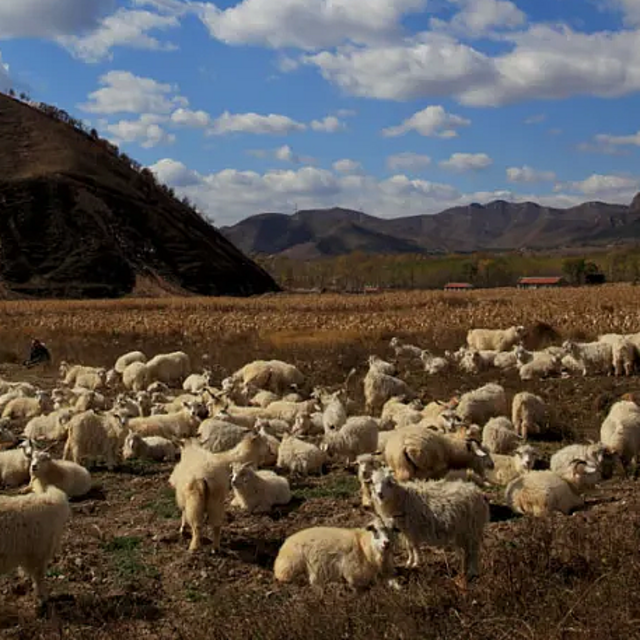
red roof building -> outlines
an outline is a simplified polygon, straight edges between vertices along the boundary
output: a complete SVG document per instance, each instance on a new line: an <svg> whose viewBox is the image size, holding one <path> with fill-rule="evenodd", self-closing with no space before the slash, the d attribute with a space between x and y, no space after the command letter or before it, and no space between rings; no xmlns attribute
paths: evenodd
<svg viewBox="0 0 640 640"><path fill-rule="evenodd" d="M566 283L563 277L559 276L537 276L533 277L521 277L518 281L518 288L532 288L555 287L563 286Z"/></svg>
<svg viewBox="0 0 640 640"><path fill-rule="evenodd" d="M444 290L447 291L470 290L474 288L473 284L469 283L461 282L450 282L445 285Z"/></svg>

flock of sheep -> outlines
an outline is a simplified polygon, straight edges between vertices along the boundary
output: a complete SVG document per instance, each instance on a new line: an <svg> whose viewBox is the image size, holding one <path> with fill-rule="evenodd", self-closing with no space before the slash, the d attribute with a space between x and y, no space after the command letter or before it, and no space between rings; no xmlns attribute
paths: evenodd
<svg viewBox="0 0 640 640"><path fill-rule="evenodd" d="M400 589L393 575L395 542L401 542L407 554L407 566L418 567L422 546L454 548L462 557L461 584L478 575L484 530L489 520L489 487L504 487L505 501L517 513L538 516L556 511L566 514L584 505L583 493L612 474L612 461L619 460L626 475L640 450L640 407L629 398L616 401L602 424L599 443L572 444L554 453L548 470L532 470L539 454L527 439L549 428L549 412L543 399L525 390L516 394L509 407L504 387L492 382L458 397L422 404L415 390L396 375L397 363L419 362L428 376L455 368L467 373L492 368L517 371L523 381L538 376L604 373L629 376L633 371L640 346L640 335L608 334L591 343L569 343L539 351L525 351L523 326L501 330L469 330L465 347L441 357L393 338L394 363L372 355L363 382L365 413L360 415L351 391L354 370L336 390L311 386L296 366L277 360L250 362L214 388L209 371L193 373L189 356L181 351L148 358L140 350L122 355L111 370L61 363L59 385L49 393L27 382L0 381L0 481L4 487L23 487L17 495L0 495L0 574L20 567L32 580L40 602L46 601L45 573L71 516L68 499L86 495L92 488L90 469L102 462L112 471L121 461L135 458L176 463L169 478L181 515L180 533L191 533L189 551L200 549L205 524L212 529L212 552L219 550L226 511L231 507L254 513L266 512L291 500L290 478L323 472L327 464L357 465L362 505L374 513L367 528L314 527L298 531L284 542L274 564L275 579L283 582L302 579L314 585L343 580L353 587L363 587L380 578ZM54 459L49 450L64 440L63 460Z"/></svg>

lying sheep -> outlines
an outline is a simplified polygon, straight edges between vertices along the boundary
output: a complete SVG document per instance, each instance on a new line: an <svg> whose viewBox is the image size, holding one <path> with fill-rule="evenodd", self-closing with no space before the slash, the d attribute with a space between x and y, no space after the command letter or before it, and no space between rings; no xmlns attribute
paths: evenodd
<svg viewBox="0 0 640 640"><path fill-rule="evenodd" d="M591 463L583 460L575 459L562 475L552 471L529 471L510 482L505 491L506 502L515 512L536 516L542 516L550 514L555 511L568 515L574 510L584 506L584 501L580 493L583 489L597 481L599 476L597 468Z"/></svg>
<svg viewBox="0 0 640 640"><path fill-rule="evenodd" d="M518 354L522 348L522 345L517 345L511 349L513 350L497 352L495 355L493 363L494 367L504 371L517 368L518 364Z"/></svg>
<svg viewBox="0 0 640 640"><path fill-rule="evenodd" d="M184 381L182 387L185 390L192 393L198 393L210 385L212 378L212 372L208 369L204 369L202 374L190 374Z"/></svg>
<svg viewBox="0 0 640 640"><path fill-rule="evenodd" d="M600 440L610 452L618 456L624 469L625 475L629 473L631 462L635 461L635 475L637 476L640 471L638 456L640 452L640 407L632 401L622 401L615 402L601 426L600 435Z"/></svg>
<svg viewBox="0 0 640 640"><path fill-rule="evenodd" d="M381 373L375 369L370 368L364 379L365 412L370 415L378 414L381 410L382 406L392 397L397 396L403 397L408 400L414 399L415 394L406 383L398 378Z"/></svg>
<svg viewBox="0 0 640 640"><path fill-rule="evenodd" d="M92 484L91 476L88 470L82 466L72 462L61 460L54 460L48 452L35 450L32 454L29 467L30 481L29 488L37 493L42 493L51 485L65 492L68 498L85 496L91 490Z"/></svg>
<svg viewBox="0 0 640 640"><path fill-rule="evenodd" d="M405 481L413 478L428 479L438 479L444 477L449 470L470 468L482 476L486 468L492 468L493 464L490 454L476 441L471 439L465 440L435 432L423 426L415 425L394 431L388 440L384 452L384 457L387 464L394 472L399 481Z"/></svg>
<svg viewBox="0 0 640 640"><path fill-rule="evenodd" d="M28 439L15 448L7 450L0 451L0 484L5 487L16 487L25 484L29 482L29 470L30 460L34 450L33 444Z"/></svg>
<svg viewBox="0 0 640 640"><path fill-rule="evenodd" d="M484 427L482 433L482 445L493 454L497 454L508 455L514 452L522 442L522 438L516 433L510 420L505 417L497 417L489 420Z"/></svg>
<svg viewBox="0 0 640 640"><path fill-rule="evenodd" d="M288 480L271 471L256 471L251 463L234 463L232 469L231 484L235 497L231 504L237 506L250 513L262 513L270 511L273 506L288 504L292 498Z"/></svg>
<svg viewBox="0 0 640 640"><path fill-rule="evenodd" d="M122 456L124 460L137 459L157 461L175 461L179 454L179 449L177 445L169 439L158 436L143 437L131 430L130 429L125 438L123 446Z"/></svg>
<svg viewBox="0 0 640 640"><path fill-rule="evenodd" d="M424 417L421 408L421 404L417 399L407 404L401 397L392 397L383 404L380 419L380 425L389 428L399 428L420 422Z"/></svg>
<svg viewBox="0 0 640 640"><path fill-rule="evenodd" d="M436 375L445 371L449 368L450 363L446 358L432 355L428 350L423 350L421 353L420 358L423 364L425 372L429 375Z"/></svg>
<svg viewBox="0 0 640 640"><path fill-rule="evenodd" d="M213 530L212 553L218 552L220 546L221 532L225 514L225 502L229 490L230 476L229 466L222 462L214 455L191 442L181 449L181 458L170 475L169 484L175 490L176 502L182 514L180 532L183 536L187 525L190 527L192 535L189 551L200 549L203 526L206 518Z"/></svg>
<svg viewBox="0 0 640 640"><path fill-rule="evenodd" d="M468 347L480 351L484 350L503 351L508 351L521 342L525 338L526 331L524 326L513 326L503 330L479 329L473 329L468 332L466 338Z"/></svg>
<svg viewBox="0 0 640 640"><path fill-rule="evenodd" d="M469 424L485 424L490 418L507 414L508 410L506 395L503 387L494 383L488 383L488 384L462 395L456 409L456 414L465 422Z"/></svg>
<svg viewBox="0 0 640 640"><path fill-rule="evenodd" d="M550 470L562 475L569 468L575 459L581 459L593 464L598 468L601 478L605 480L611 478L613 470L613 457L611 453L603 443L580 444L574 444L568 445L555 452L551 457L550 462Z"/></svg>
<svg viewBox="0 0 640 640"><path fill-rule="evenodd" d="M454 547L463 554L463 575L466 581L479 574L479 556L485 527L489 521L489 505L482 492L472 483L461 481L416 481L401 483L396 480L387 468L382 468L373 472L371 479L373 503L376 512L385 522L391 522L400 530L407 542L409 554L407 566L416 568L420 562L419 545L424 544L434 547Z"/></svg>
<svg viewBox="0 0 640 640"><path fill-rule="evenodd" d="M53 403L49 394L43 391L38 391L35 397L19 397L12 400L6 405L2 413L2 418L9 418L13 420L28 420L34 417L53 411Z"/></svg>
<svg viewBox="0 0 640 640"><path fill-rule="evenodd" d="M104 395L96 391L86 390L82 390L78 395L73 407L75 412L83 412L91 409L98 410L106 410L106 400Z"/></svg>
<svg viewBox="0 0 640 640"><path fill-rule="evenodd" d="M250 399L249 404L252 406L264 408L270 404L280 399L278 395L270 391L261 390L255 393Z"/></svg>
<svg viewBox="0 0 640 640"><path fill-rule="evenodd" d="M45 575L49 564L57 551L67 522L72 514L66 494L51 484L44 492L12 497L0 495L0 573L7 573L17 568L21 568L32 581L36 595L41 603L45 602L48 594L44 582Z"/></svg>
<svg viewBox="0 0 640 640"><path fill-rule="evenodd" d="M144 365L147 373L148 383L159 381L165 383L170 387L181 384L191 372L191 365L189 356L185 353L180 351L170 353L158 354L152 358Z"/></svg>
<svg viewBox="0 0 640 640"><path fill-rule="evenodd" d="M303 374L294 366L282 361L276 360L265 361L259 360L247 364L230 376L230 381L239 381L246 385L251 385L257 388L271 391L279 395L281 395L296 387L303 385L305 380Z"/></svg>
<svg viewBox="0 0 640 640"><path fill-rule="evenodd" d="M388 570L391 551L391 533L381 520L376 519L365 528L349 529L333 527L314 527L302 530L288 537L278 552L274 566L275 579L280 582L288 582L303 579L313 586L345 580L352 589L366 587Z"/></svg>
<svg viewBox="0 0 640 640"><path fill-rule="evenodd" d="M70 409L59 409L48 414L32 418L25 427L23 432L23 436L32 440L42 440L55 441L63 439L67 433L68 423L74 412Z"/></svg>
<svg viewBox="0 0 640 640"><path fill-rule="evenodd" d="M397 337L393 337L389 342L389 346L394 350L396 358L409 359L420 359L423 350L417 346L404 343Z"/></svg>
<svg viewBox="0 0 640 640"><path fill-rule="evenodd" d="M90 375L97 372L99 368L90 366L80 365L70 365L64 361L62 361L59 368L60 375L63 379L63 383L68 386L72 387L76 386L76 381L78 376L86 374Z"/></svg>
<svg viewBox="0 0 640 640"><path fill-rule="evenodd" d="M317 407L316 401L312 400L293 402L282 400L271 403L265 408L258 411L258 417L263 417L273 419L278 419L293 423L299 415L310 415Z"/></svg>
<svg viewBox="0 0 640 640"><path fill-rule="evenodd" d="M348 464L355 461L358 455L375 452L378 445L378 426L375 420L368 416L351 416L339 431L326 433L321 448L330 457L335 457L343 460Z"/></svg>
<svg viewBox="0 0 640 640"><path fill-rule="evenodd" d="M514 397L512 403L512 422L516 433L526 440L530 434L539 434L543 433L548 424L548 412L547 405L541 397L528 392L519 392Z"/></svg>
<svg viewBox="0 0 640 640"><path fill-rule="evenodd" d="M326 457L324 452L319 448L311 443L299 439L293 436L285 435L282 440L279 449L277 464L279 468L286 469L293 473L305 475L316 473L321 473Z"/></svg>
<svg viewBox="0 0 640 640"><path fill-rule="evenodd" d="M133 351L122 355L117 359L113 369L118 373L122 375L126 367L135 362L142 363L147 363L147 359L146 355L140 351Z"/></svg>
<svg viewBox="0 0 640 640"><path fill-rule="evenodd" d="M524 473L532 470L537 458L537 451L530 445L520 445L512 455L493 454L494 469L486 471L486 479L490 482L497 485L506 486L510 482Z"/></svg>
<svg viewBox="0 0 640 640"><path fill-rule="evenodd" d="M194 436L200 423L200 420L197 414L198 410L197 406L188 402L183 402L181 411L174 413L127 419L125 423L132 430L142 436L159 436L170 439L183 438Z"/></svg>
<svg viewBox="0 0 640 640"><path fill-rule="evenodd" d="M571 355L582 367L582 376L601 374L599 373L610 375L612 371L613 359L613 353L611 344L603 342L579 343L567 340L562 345L567 355Z"/></svg>
<svg viewBox="0 0 640 640"><path fill-rule="evenodd" d="M251 431L247 428L215 418L210 418L201 422L198 428L199 441L202 446L213 453L229 450L235 446Z"/></svg>
<svg viewBox="0 0 640 640"><path fill-rule="evenodd" d="M75 378L74 388L80 388L95 391L103 388L106 386L107 376L107 370L104 368L99 368L94 370L81 372Z"/></svg>
<svg viewBox="0 0 640 640"><path fill-rule="evenodd" d="M526 381L541 378L545 378L561 374L562 368L562 358L558 355L546 351L536 352L525 355L526 352L520 351L517 356L518 360L518 370L519 376L522 381Z"/></svg>

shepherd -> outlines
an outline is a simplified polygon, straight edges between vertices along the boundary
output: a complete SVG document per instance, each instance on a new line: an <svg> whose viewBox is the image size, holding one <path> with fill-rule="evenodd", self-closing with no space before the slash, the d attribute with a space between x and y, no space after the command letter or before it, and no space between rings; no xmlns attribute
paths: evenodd
<svg viewBox="0 0 640 640"><path fill-rule="evenodd" d="M28 360L24 361L23 365L28 368L41 363L50 363L51 359L50 353L45 344L37 339L34 338L31 343L30 355Z"/></svg>

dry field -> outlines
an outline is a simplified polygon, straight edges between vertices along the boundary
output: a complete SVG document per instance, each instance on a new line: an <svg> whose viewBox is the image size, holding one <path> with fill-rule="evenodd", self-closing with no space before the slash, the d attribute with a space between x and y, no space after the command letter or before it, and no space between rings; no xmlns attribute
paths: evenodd
<svg viewBox="0 0 640 640"><path fill-rule="evenodd" d="M458 565L452 554L432 553L421 570L399 573L404 589L398 594L380 586L359 595L336 585L321 595L303 587L274 585L270 568L283 538L302 527L323 524L356 526L368 518L358 504L354 473L336 468L323 478L294 483L294 504L265 517L230 514L219 557L204 551L190 557L177 533L179 519L167 481L171 466L135 463L124 465L116 473L94 472L98 488L86 499L73 502L73 518L48 577L53 596L46 619L36 617L31 593L16 575L0 577L0 638L231 639L474 639L559 639L640 638L640 500L635 482L613 479L589 496L587 509L572 516L537 520L514 517L501 506L498 492L487 534L480 579L463 594L452 584ZM54 371L24 371L17 363L26 357L30 336L45 339L56 359L107 365L133 346L150 353L181 348L192 355L194 366L211 363L217 379L256 357L277 357L297 364L315 383L338 384L354 365L364 375L366 357L371 353L390 356L387 344L391 335L401 335L437 352L460 345L469 326L548 323L562 336L591 337L602 331L640 331L640 287L610 286L594 289L539 291L492 290L468 293L412 292L365 296L267 296L251 299L176 299L93 302L7 302L1 304L0 374L10 379L30 379L48 387L54 385ZM490 374L473 377L454 374L429 379L418 370L403 373L425 399L444 398L494 379L512 394L524 387L540 394L553 406L558 427L556 440L539 444L547 455L564 442L596 436L607 406L615 396L640 388L638 377L622 380L601 377L521 383L514 375Z"/></svg>

